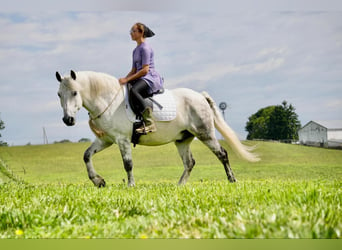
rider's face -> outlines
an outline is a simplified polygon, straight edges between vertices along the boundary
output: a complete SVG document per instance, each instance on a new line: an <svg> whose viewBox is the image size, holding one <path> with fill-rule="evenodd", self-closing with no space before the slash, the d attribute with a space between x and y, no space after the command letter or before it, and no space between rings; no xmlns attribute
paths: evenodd
<svg viewBox="0 0 342 250"><path fill-rule="evenodd" d="M134 25L130 31L130 33L132 40L137 41L137 40L142 38L142 32L139 31L136 25Z"/></svg>

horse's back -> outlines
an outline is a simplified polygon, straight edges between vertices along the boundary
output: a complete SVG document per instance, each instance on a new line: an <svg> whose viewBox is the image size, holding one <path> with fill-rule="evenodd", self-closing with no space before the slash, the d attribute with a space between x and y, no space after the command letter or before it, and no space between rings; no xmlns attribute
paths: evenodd
<svg viewBox="0 0 342 250"><path fill-rule="evenodd" d="M202 103L205 99L203 95L200 93L188 88L177 88L172 90L171 91L175 98L178 105L182 105L186 104L184 102L196 104ZM198 102L200 103L197 103Z"/></svg>
<svg viewBox="0 0 342 250"><path fill-rule="evenodd" d="M176 88L169 91L173 92L172 93L185 95L201 95L200 93L188 88Z"/></svg>
<svg viewBox="0 0 342 250"><path fill-rule="evenodd" d="M206 99L202 94L198 92L188 88L177 88L172 90L172 94L173 93L177 103L177 106L181 108L181 106L185 107L186 106L190 107L194 110L201 110L205 109L210 108Z"/></svg>

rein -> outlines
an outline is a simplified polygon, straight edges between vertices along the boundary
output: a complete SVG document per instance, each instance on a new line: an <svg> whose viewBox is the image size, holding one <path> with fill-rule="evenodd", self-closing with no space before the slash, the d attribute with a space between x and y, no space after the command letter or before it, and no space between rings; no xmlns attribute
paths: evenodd
<svg viewBox="0 0 342 250"><path fill-rule="evenodd" d="M113 98L106 108L99 114L97 116L93 117L91 117L90 113L88 113L90 120L91 121L95 121L95 120L100 118L110 107L116 99L118 95L121 91L122 87L120 87L119 91L117 93Z"/></svg>

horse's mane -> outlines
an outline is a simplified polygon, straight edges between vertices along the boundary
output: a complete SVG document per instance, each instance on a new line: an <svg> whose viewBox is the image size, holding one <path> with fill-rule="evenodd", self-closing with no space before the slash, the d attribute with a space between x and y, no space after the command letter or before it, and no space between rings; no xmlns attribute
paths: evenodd
<svg viewBox="0 0 342 250"><path fill-rule="evenodd" d="M120 85L118 81L115 77L105 73L89 71L80 71L76 73L76 83L75 81L71 81L71 77L70 76L64 77L65 81L62 82L66 87L72 90L80 91L85 88L88 88L93 95L97 95L104 91L108 91L108 89L119 89Z"/></svg>
<svg viewBox="0 0 342 250"><path fill-rule="evenodd" d="M77 78L79 83L87 82L89 83L89 87L90 93L92 96L97 96L104 92L107 92L111 90L119 90L120 86L117 79L109 74L97 72L89 71L79 71L81 72L77 72Z"/></svg>

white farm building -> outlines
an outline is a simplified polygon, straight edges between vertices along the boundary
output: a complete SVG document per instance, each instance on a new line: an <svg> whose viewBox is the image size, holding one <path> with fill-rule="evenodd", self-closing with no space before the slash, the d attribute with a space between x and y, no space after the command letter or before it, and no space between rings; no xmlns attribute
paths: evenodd
<svg viewBox="0 0 342 250"><path fill-rule="evenodd" d="M310 121L305 125L298 131L299 139L300 143L304 145L319 146L323 147L342 148L342 121L320 122Z"/></svg>

